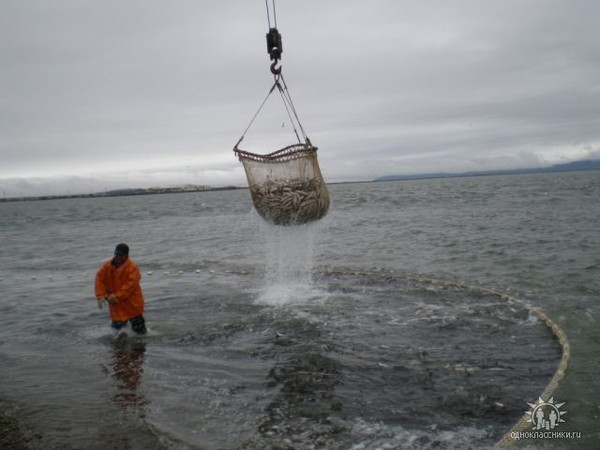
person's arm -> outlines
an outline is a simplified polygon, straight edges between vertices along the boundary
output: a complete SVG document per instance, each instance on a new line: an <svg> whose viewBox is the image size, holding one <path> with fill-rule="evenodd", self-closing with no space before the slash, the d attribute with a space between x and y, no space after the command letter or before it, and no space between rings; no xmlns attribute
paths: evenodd
<svg viewBox="0 0 600 450"><path fill-rule="evenodd" d="M106 267L104 264L97 273L95 279L95 294L97 302L98 308L102 309L103 305L107 298L106 285L105 286Z"/></svg>
<svg viewBox="0 0 600 450"><path fill-rule="evenodd" d="M108 294L106 288L106 272L107 268L105 263L99 270L96 275L95 280L95 294L98 299L98 297L105 298Z"/></svg>

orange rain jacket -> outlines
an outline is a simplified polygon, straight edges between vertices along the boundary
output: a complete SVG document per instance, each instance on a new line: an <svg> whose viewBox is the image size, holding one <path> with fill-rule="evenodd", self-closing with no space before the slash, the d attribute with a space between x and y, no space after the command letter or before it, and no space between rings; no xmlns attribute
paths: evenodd
<svg viewBox="0 0 600 450"><path fill-rule="evenodd" d="M126 321L143 313L144 307L144 299L140 283L141 279L141 275L138 265L132 260L127 258L123 264L117 268L112 265L110 260L106 261L97 273L95 280L95 296L104 298L111 294L116 295L116 303L113 304L109 303L109 308L111 320L116 321Z"/></svg>

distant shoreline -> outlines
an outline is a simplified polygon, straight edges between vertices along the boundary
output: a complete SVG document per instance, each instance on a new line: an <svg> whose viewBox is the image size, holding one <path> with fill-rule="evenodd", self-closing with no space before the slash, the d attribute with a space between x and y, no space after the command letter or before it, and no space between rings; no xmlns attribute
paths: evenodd
<svg viewBox="0 0 600 450"><path fill-rule="evenodd" d="M409 180L426 179L449 178L500 175L517 175L522 174L551 173L600 170L600 160L585 160L581 161L577 161L565 164L559 164L548 167L540 168L511 169L478 171L471 171L455 173L448 173L444 172L410 175L392 175L379 177L372 181L388 181Z"/></svg>
<svg viewBox="0 0 600 450"><path fill-rule="evenodd" d="M181 187L147 188L140 188L122 189L96 193L55 195L19 197L0 198L0 202L32 201L65 199L88 198L102 198L124 196L131 196L154 195L180 193L203 192L242 189L244 188L233 186L220 187L200 186L183 186Z"/></svg>
<svg viewBox="0 0 600 450"><path fill-rule="evenodd" d="M566 164L559 164L544 168L535 168L477 171L473 171L454 173L429 173L410 175L392 175L379 177L371 180L359 181L345 181L326 183L331 185L378 182L420 180L450 178L459 178L501 175L520 175L525 174L548 173L579 172L600 170L600 160L587 160L585 161L578 161ZM156 188L140 188L122 189L96 193L55 195L0 198L0 203L5 202L30 201L85 198L101 198L123 196L134 196L200 192L247 189L247 187L231 186L218 187L191 185Z"/></svg>

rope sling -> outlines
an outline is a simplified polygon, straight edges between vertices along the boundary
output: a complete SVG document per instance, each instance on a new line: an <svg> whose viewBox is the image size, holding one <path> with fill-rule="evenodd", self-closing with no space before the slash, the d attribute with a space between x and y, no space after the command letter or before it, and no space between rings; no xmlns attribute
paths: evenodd
<svg viewBox="0 0 600 450"><path fill-rule="evenodd" d="M282 48L281 36L277 28L274 0L272 0L274 19L274 26L271 25L268 0L266 0L267 15L269 27L267 35L267 49L272 62L270 69L274 77L274 83L233 150L244 167L254 207L260 216L268 222L277 225L300 225L321 219L327 213L330 201L328 189L321 173L317 158L317 147L313 146L300 122L278 63L281 58ZM239 146L270 96L275 90L279 92L298 142L271 153L260 154L240 149Z"/></svg>

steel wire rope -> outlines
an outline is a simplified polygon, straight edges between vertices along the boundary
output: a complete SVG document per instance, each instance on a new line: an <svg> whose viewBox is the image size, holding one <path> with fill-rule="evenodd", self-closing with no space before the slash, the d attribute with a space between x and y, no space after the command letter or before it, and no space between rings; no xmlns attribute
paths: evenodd
<svg viewBox="0 0 600 450"><path fill-rule="evenodd" d="M260 105L258 109L250 121L239 140L235 147L237 147L241 142L250 128L252 126L258 115L266 103L269 97L277 86L277 83L274 83L274 84L270 89L268 93Z"/></svg>
<svg viewBox="0 0 600 450"><path fill-rule="evenodd" d="M293 130L299 143L303 143L298 133L297 126L299 129L305 142L309 141L305 131L300 121L294 105L290 95L289 90L281 74L276 77L276 80L249 123L236 145L239 145L253 124L268 100L273 91L277 88L280 94L286 111L292 125ZM278 82L281 78L282 83Z"/></svg>
<svg viewBox="0 0 600 450"><path fill-rule="evenodd" d="M277 28L276 7L275 9L275 0L272 0L273 17L274 23L274 28ZM268 0L265 0L266 11L267 15L267 19L269 28L271 28L271 24L269 8Z"/></svg>
<svg viewBox="0 0 600 450"><path fill-rule="evenodd" d="M297 138L299 142L301 142L300 138L296 129L296 124L297 124L305 141L309 141L306 133L301 123L294 105L286 83L284 79L282 74L279 74L279 78L282 80L283 88L279 87L280 93L289 116ZM295 123L291 116L288 109L288 103L295 118Z"/></svg>
<svg viewBox="0 0 600 450"><path fill-rule="evenodd" d="M281 95L283 104L292 125L293 130L299 143L301 143L301 141L290 111L291 106L288 105L284 92L279 84L278 83L278 88L280 95Z"/></svg>
<svg viewBox="0 0 600 450"><path fill-rule="evenodd" d="M275 82L262 102L243 133L235 147L239 145L263 108L272 93L276 87L280 94L286 111L292 125L293 131L299 143L303 143L298 133L298 127L306 144L310 142L301 123L287 86L284 79L280 68L278 72L274 74ZM265 4L268 26L271 30L271 14L269 8L269 0L265 0ZM275 0L272 0L273 20L274 28L277 28L277 18L276 13Z"/></svg>

